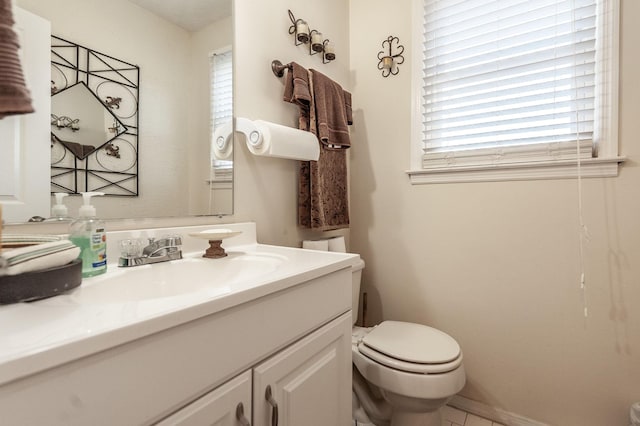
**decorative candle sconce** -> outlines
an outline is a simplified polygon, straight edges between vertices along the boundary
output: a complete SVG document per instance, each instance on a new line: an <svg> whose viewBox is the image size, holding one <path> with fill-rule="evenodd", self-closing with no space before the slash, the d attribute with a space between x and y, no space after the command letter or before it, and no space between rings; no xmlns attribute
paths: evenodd
<svg viewBox="0 0 640 426"><path fill-rule="evenodd" d="M309 44L309 55L315 55L321 52L323 63L328 63L336 59L334 44L328 39L323 39L323 34L315 29L311 29L308 23L302 19L296 19L291 10L288 10L289 17L292 23L292 24L289 28L289 34L294 34L294 42L296 46L303 44Z"/></svg>
<svg viewBox="0 0 640 426"><path fill-rule="evenodd" d="M56 126L59 129L69 128L74 132L80 130L79 119L73 119L69 117L65 116L56 116L55 114L51 114L51 124Z"/></svg>
<svg viewBox="0 0 640 426"><path fill-rule="evenodd" d="M112 126L107 128L107 129L109 132L110 133L119 134L123 131L122 127L115 119Z"/></svg>
<svg viewBox="0 0 640 426"><path fill-rule="evenodd" d="M382 76L387 77L390 75L397 75L399 72L398 66L404 62L404 57L402 54L404 51L404 46L399 44L399 37L390 36L382 42L382 46L383 50L378 53L378 69L382 71ZM394 48L394 41L395 43L395 49L398 53L393 54Z"/></svg>

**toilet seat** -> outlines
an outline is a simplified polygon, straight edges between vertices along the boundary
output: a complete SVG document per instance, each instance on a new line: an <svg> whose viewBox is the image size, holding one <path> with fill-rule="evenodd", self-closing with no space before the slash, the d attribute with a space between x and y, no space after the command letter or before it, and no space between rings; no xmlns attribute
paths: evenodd
<svg viewBox="0 0 640 426"><path fill-rule="evenodd" d="M441 331L425 325L394 321L384 321L359 340L357 347L360 353L377 362L388 367L410 373L427 374L434 374L450 372L462 365L462 355L459 345L452 337Z"/></svg>

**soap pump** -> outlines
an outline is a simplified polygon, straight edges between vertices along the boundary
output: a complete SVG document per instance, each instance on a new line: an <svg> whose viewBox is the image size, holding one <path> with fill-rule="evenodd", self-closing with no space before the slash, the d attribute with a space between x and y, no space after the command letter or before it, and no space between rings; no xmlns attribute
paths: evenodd
<svg viewBox="0 0 640 426"><path fill-rule="evenodd" d="M106 233L104 221L96 217L96 209L91 203L91 197L105 195L101 192L82 192L83 204L79 209L79 217L71 223L69 239L82 250L79 257L82 261L82 277L89 277L101 274L107 271L106 246Z"/></svg>
<svg viewBox="0 0 640 426"><path fill-rule="evenodd" d="M68 208L64 205L63 201L64 197L68 196L68 193L63 193L57 192L59 193L54 193L55 203L51 210L51 217L46 221L54 221L58 222L65 221L69 221L72 219L68 215Z"/></svg>

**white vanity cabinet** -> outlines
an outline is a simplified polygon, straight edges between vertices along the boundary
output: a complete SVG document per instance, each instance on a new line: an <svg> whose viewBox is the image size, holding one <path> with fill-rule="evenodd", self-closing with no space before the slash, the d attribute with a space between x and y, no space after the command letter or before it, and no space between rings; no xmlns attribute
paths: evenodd
<svg viewBox="0 0 640 426"><path fill-rule="evenodd" d="M350 352L351 332L351 316L348 312L254 367L212 391L160 422L158 426L248 426L296 426L301 425L310 426L347 425L351 415L351 356ZM237 414L238 404L242 404L243 418ZM250 396L253 384L253 401Z"/></svg>
<svg viewBox="0 0 640 426"><path fill-rule="evenodd" d="M278 404L279 426L320 426L349 424L351 407L351 267L342 262L335 268L305 273L302 277L287 276L263 286L251 289L251 295L242 291L195 304L187 308L171 310L105 333L86 336L83 340L31 353L0 366L0 401L1 425L126 425L173 424L196 425L206 424L242 426L235 416L238 403L242 401L245 415L252 426L271 426L272 409L265 399L265 386L271 386L273 397ZM38 311L60 321L66 320L77 310L95 309L65 303L62 295L47 302L10 308L15 324L23 324ZM131 316L135 309L150 309L150 304L126 304L103 305L94 310L104 319L114 310Z"/></svg>

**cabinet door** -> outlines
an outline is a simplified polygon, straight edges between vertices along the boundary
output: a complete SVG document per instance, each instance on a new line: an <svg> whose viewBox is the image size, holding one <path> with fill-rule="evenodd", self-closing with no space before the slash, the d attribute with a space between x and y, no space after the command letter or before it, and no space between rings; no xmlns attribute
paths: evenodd
<svg viewBox="0 0 640 426"><path fill-rule="evenodd" d="M251 371L247 371L222 385L198 399L157 424L163 426L175 425L186 426L247 426L251 418ZM237 417L238 404L242 404L245 422Z"/></svg>
<svg viewBox="0 0 640 426"><path fill-rule="evenodd" d="M278 414L277 426L338 426L351 425L351 314L347 313L324 326L254 368L254 426L275 426L274 411ZM271 391L272 405L266 399L267 388Z"/></svg>
<svg viewBox="0 0 640 426"><path fill-rule="evenodd" d="M6 117L0 121L0 204L3 204L3 217L5 222L25 222L32 216L38 215L46 218L50 216L50 195L51 189L50 178L51 158L50 113L50 67L51 26L50 22L25 10L16 7L14 11L16 23L15 27L21 43L21 59L25 79L30 91L35 112L29 114Z"/></svg>

